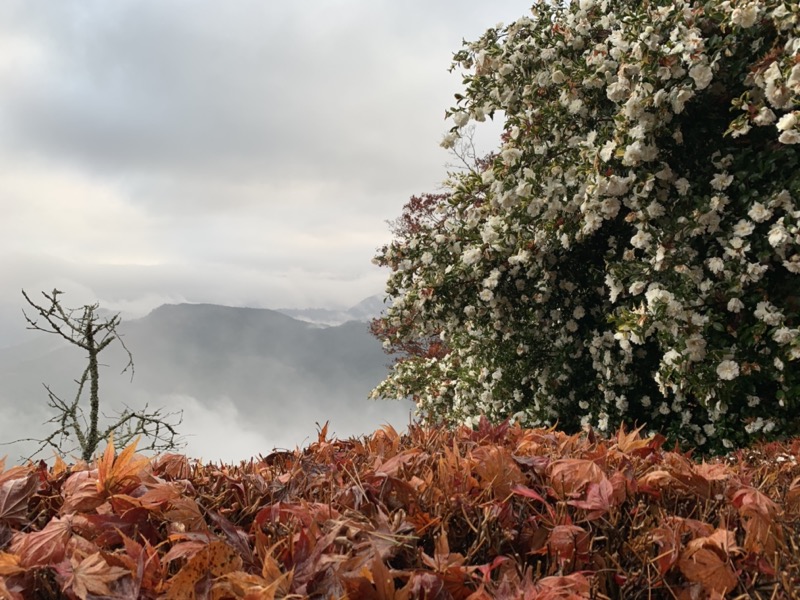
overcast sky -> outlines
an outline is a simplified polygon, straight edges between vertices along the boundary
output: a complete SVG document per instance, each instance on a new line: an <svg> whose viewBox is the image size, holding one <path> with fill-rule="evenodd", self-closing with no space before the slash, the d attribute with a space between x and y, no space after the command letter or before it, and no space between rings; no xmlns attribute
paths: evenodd
<svg viewBox="0 0 800 600"><path fill-rule="evenodd" d="M382 290L387 273L370 264L375 249L390 239L386 221L395 218L410 194L437 190L450 157L438 144L449 125L443 118L461 84L460 73L448 73L451 58L464 38L474 40L488 27L526 15L530 0L401 0L307 0L292 2L233 0L79 0L69 1L4 0L0 5L0 263L0 346L9 345L23 333L21 290L63 289L68 306L99 300L104 307L141 314L165 302L204 302L265 308L351 305Z"/></svg>

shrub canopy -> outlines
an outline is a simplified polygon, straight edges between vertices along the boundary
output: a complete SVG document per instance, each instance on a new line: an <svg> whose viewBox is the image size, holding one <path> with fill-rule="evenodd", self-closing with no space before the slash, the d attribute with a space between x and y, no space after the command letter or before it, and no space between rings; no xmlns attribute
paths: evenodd
<svg viewBox="0 0 800 600"><path fill-rule="evenodd" d="M471 122L502 117L504 128L497 151L474 168L450 175L447 194L412 199L395 229L394 241L378 251L375 262L392 269L386 288L392 304L376 327L387 349L411 349L372 394L385 397L413 396L426 420L473 424L482 413L495 420L510 416L529 426L557 423L567 430L589 425L604 432L624 422L638 422L709 451L748 443L755 437L800 433L800 368L800 257L800 6L795 2L581 0L564 6L538 1L527 18L490 30L455 55L453 67L464 69L464 90L448 113L454 123L442 145L453 146Z"/></svg>

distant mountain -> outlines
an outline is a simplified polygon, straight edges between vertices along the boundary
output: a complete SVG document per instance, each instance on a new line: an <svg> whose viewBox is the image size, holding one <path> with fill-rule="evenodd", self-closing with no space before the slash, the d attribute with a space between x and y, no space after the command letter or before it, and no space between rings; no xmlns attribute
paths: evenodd
<svg viewBox="0 0 800 600"><path fill-rule="evenodd" d="M101 372L101 401L108 412L127 406L185 410L181 432L189 435L187 455L231 460L238 450L242 459L280 447L293 448L315 437L316 423L330 422L329 433L344 437L367 433L388 422L400 430L408 424L411 402L369 401L368 392L385 377L389 360L363 320L351 319L341 325L320 327L272 310L228 307L206 304L162 305L143 318L121 323L120 332L135 361L135 377L118 374L125 362L122 350L112 345L100 356L108 367ZM38 424L49 418L43 381L66 400L73 397L75 382L86 362L78 349L55 343L43 333L41 340L0 352L0 439L8 440L41 433ZM346 311L352 315L366 315L373 309L368 301ZM17 456L14 446L5 451Z"/></svg>
<svg viewBox="0 0 800 600"><path fill-rule="evenodd" d="M323 308L293 309L277 309L277 311L298 320L322 326L334 326L343 324L350 321L368 322L377 317L386 309L387 305L384 301L383 295L373 295L363 300L357 304L345 310L335 310Z"/></svg>

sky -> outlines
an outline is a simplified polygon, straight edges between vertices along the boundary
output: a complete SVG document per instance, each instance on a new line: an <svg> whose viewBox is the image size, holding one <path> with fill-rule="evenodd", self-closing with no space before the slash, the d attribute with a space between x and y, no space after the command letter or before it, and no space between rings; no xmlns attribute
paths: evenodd
<svg viewBox="0 0 800 600"><path fill-rule="evenodd" d="M0 348L25 338L21 291L61 289L69 307L94 302L128 316L140 316L162 303L201 302L254 307L346 307L382 290L387 273L370 263L376 249L391 239L387 221L397 217L409 195L438 190L452 158L438 144L450 125L443 116L461 86L460 72L448 73L452 54L487 28L526 15L531 1L423 0L305 0L298 2L179 0L76 0L72 1L4 0L0 5L0 161ZM485 150L493 148L497 131L478 132Z"/></svg>

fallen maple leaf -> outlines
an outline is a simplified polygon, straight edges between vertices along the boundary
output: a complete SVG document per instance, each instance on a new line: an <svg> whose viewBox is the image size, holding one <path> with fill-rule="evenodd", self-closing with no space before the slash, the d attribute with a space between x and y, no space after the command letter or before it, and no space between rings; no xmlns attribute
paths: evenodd
<svg viewBox="0 0 800 600"><path fill-rule="evenodd" d="M195 585L206 577L216 578L241 569L242 562L235 550L222 541L216 541L209 544L194 555L189 561L170 581L169 590L165 596L166 600L192 600L196 598Z"/></svg>
<svg viewBox="0 0 800 600"><path fill-rule="evenodd" d="M89 593L95 596L111 596L109 584L127 575L131 574L129 570L119 567L109 565L98 552L79 560L73 556L70 561L72 567L71 572L64 585L65 590L70 588L75 595L82 600L86 600Z"/></svg>
<svg viewBox="0 0 800 600"><path fill-rule="evenodd" d="M660 575L665 575L669 570L678 561L680 542L681 538L679 530L668 527L659 527L650 531L647 535L649 539L659 547L659 553L655 558L656 562L658 566Z"/></svg>
<svg viewBox="0 0 800 600"><path fill-rule="evenodd" d="M8 553L0 551L0 577L7 577L17 575L25 572L26 569L20 566L20 559L16 554Z"/></svg>
<svg viewBox="0 0 800 600"><path fill-rule="evenodd" d="M579 492L582 488L590 483L599 483L606 478L601 468L592 461L584 459L567 459L555 460L548 469L553 488L562 496L566 496L572 493Z"/></svg>
<svg viewBox="0 0 800 600"><path fill-rule="evenodd" d="M608 479L604 478L598 483L590 483L587 487L586 496L586 500L571 500L566 503L568 504L587 511L586 520L593 520L607 513L610 509L616 505L614 498L614 490L611 483Z"/></svg>
<svg viewBox="0 0 800 600"><path fill-rule="evenodd" d="M544 577L537 582L536 586L540 591L540 595L536 597L545 600L554 600L581 599L588 598L591 590L591 585L589 579L581 573L574 573L564 576L556 576Z"/></svg>
<svg viewBox="0 0 800 600"><path fill-rule="evenodd" d="M650 443L654 438L642 439L639 434L644 426L639 427L626 434L624 424L621 424L616 436L617 440L616 445L617 449L624 454L643 454L641 449L646 449L646 453L651 452Z"/></svg>
<svg viewBox="0 0 800 600"><path fill-rule="evenodd" d="M743 525L746 532L744 546L746 550L754 552L764 552L771 553L776 550L776 541L783 538L782 531L776 522L778 507L770 498L754 488L746 487L735 492L732 498L732 503L738 510L743 520Z"/></svg>
<svg viewBox="0 0 800 600"><path fill-rule="evenodd" d="M59 562L64 558L67 543L72 533L72 516L61 518L53 518L40 532L18 533L13 537L10 548L12 552L19 556L19 565L28 568L33 566L48 565Z"/></svg>
<svg viewBox="0 0 800 600"><path fill-rule="evenodd" d="M690 582L700 583L708 593L718 593L723 596L727 593L733 591L738 584L738 579L732 567L725 558L720 556L720 551L704 546L699 547L687 548L682 554L678 562L679 569Z"/></svg>
<svg viewBox="0 0 800 600"><path fill-rule="evenodd" d="M588 532L581 527L574 525L557 525L551 531L548 538L548 545L549 553L561 564L574 560L584 560L588 555L591 538Z"/></svg>
<svg viewBox="0 0 800 600"><path fill-rule="evenodd" d="M38 483L36 475L29 471L20 477L5 480L0 483L0 522L17 525L25 525L28 521L28 501L38 488Z"/></svg>
<svg viewBox="0 0 800 600"><path fill-rule="evenodd" d="M471 452L471 458L475 474L479 477L484 487L491 489L495 498L502 501L508 498L514 486L524 483L525 477L508 450L502 446L493 445L489 446L480 446Z"/></svg>
<svg viewBox="0 0 800 600"><path fill-rule="evenodd" d="M115 450L112 434L103 455L97 462L97 492L111 494L121 492L126 492L131 485L139 483L139 474L144 467L150 463L149 458L135 455L135 449L138 442L138 438L123 450L115 458Z"/></svg>

